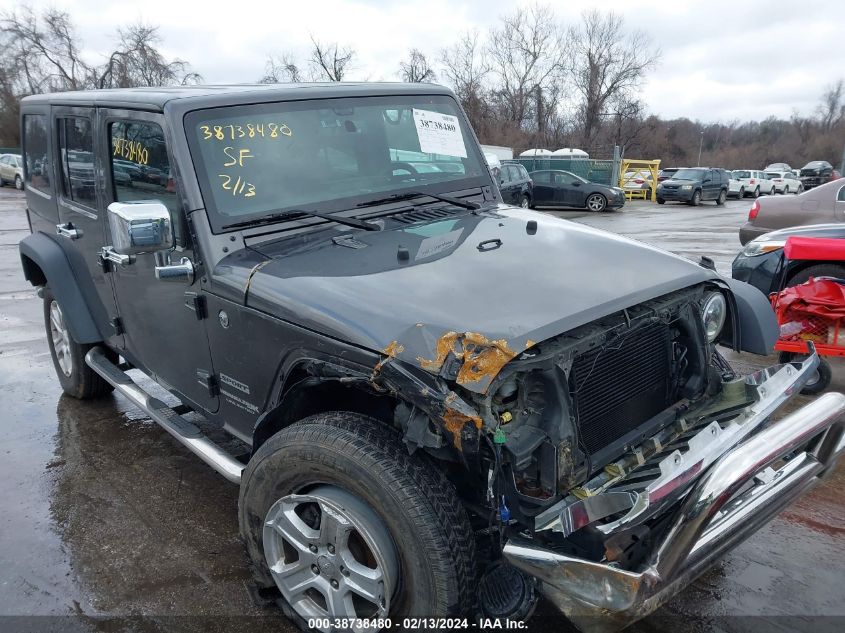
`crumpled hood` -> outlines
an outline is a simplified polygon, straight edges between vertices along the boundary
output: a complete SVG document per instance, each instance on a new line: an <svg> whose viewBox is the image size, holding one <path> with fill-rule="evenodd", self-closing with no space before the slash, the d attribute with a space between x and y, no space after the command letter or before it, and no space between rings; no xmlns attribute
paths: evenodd
<svg viewBox="0 0 845 633"><path fill-rule="evenodd" d="M468 389L482 393L504 364L531 345L626 307L716 277L716 273L677 256L625 238L540 213L502 206L497 213L467 214L429 224L379 232L350 231L355 241L345 246L328 239L306 249L292 249L290 240L280 240L251 247L268 259L254 269L247 292L246 305L325 334L411 363L437 374L450 352L464 361L457 379ZM528 228L528 219L537 222L536 231Z"/></svg>

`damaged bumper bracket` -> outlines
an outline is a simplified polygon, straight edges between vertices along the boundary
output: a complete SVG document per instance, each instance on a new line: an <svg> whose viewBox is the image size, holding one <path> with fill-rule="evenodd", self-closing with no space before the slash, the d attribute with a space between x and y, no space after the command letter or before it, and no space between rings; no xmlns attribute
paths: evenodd
<svg viewBox="0 0 845 633"><path fill-rule="evenodd" d="M603 631L617 630L651 612L692 581L719 557L758 530L788 505L820 481L845 450L845 395L829 392L800 409L754 433L743 433L741 442L724 451L696 477L693 487L684 497L669 529L656 545L640 571L628 571L606 564L560 554L521 537L510 539L503 553L511 563L539 580L541 592L580 628ZM750 409L743 423L751 430L761 428L774 410L791 394L799 390L819 362L814 353L799 367L785 366L756 383L760 398Z"/></svg>

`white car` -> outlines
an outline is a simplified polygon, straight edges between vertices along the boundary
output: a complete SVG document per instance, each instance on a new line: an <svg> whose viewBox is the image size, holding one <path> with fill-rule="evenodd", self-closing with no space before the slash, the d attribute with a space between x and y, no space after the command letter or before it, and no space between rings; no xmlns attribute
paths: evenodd
<svg viewBox="0 0 845 633"><path fill-rule="evenodd" d="M652 182L652 174L648 171L641 170L637 171L629 171L624 174L622 178L622 188L627 191L632 191L643 190L650 191Z"/></svg>
<svg viewBox="0 0 845 633"><path fill-rule="evenodd" d="M744 183L738 179L733 177L732 172L728 172L730 175L728 191L728 196L730 197L743 198L745 194Z"/></svg>
<svg viewBox="0 0 845 633"><path fill-rule="evenodd" d="M750 196L756 198L763 194L774 195L775 191L775 184L769 179L764 171L756 170L733 170L731 173L732 179L740 180L743 193L743 197Z"/></svg>
<svg viewBox="0 0 845 633"><path fill-rule="evenodd" d="M803 185L794 175L791 171L771 171L765 174L774 184L776 193L786 194L793 193L801 193L803 190Z"/></svg>

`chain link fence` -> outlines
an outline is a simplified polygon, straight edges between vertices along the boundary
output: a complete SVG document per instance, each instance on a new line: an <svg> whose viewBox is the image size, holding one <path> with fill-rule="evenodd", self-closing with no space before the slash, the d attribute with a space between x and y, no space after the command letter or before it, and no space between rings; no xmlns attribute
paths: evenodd
<svg viewBox="0 0 845 633"><path fill-rule="evenodd" d="M531 157L533 158L518 158L513 161L523 165L529 172L540 170L564 170L596 183L615 187L617 183L613 183L614 167L614 161L607 159L602 160L594 159Z"/></svg>

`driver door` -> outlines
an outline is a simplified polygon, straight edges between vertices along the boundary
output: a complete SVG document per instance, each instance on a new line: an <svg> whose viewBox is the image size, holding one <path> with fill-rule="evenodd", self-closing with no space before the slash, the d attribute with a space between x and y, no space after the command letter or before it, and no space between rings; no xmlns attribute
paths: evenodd
<svg viewBox="0 0 845 633"><path fill-rule="evenodd" d="M185 216L173 176L162 116L150 113L101 110L99 114L100 147L105 173L105 191L102 214L109 215L108 205L114 202L127 203L155 200L161 202L170 212L175 247L173 251L138 254L131 263L123 265L111 262L107 265L116 301L120 328L123 332L127 359L141 366L156 379L206 411L216 412L219 404L205 325L202 294L197 280L164 281L156 278L155 268L186 258L196 264L197 257L187 231ZM105 247L115 243L111 221L106 223ZM138 169L126 169L127 162Z"/></svg>

